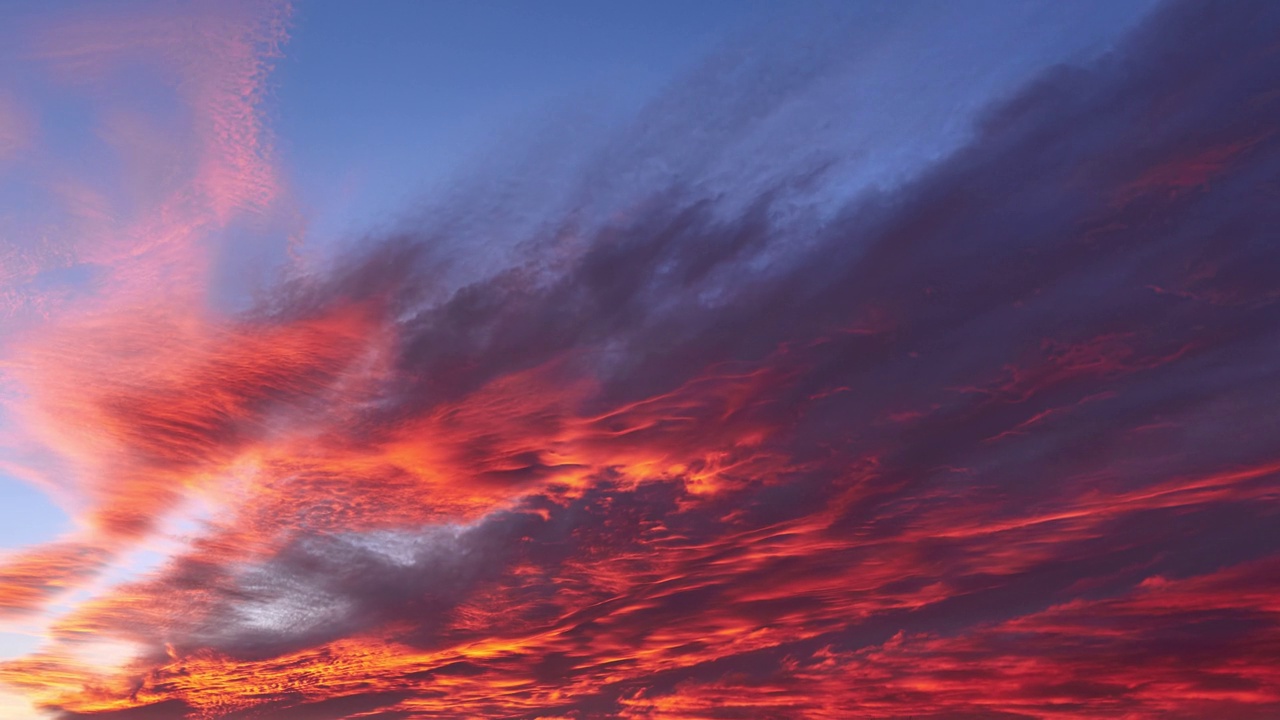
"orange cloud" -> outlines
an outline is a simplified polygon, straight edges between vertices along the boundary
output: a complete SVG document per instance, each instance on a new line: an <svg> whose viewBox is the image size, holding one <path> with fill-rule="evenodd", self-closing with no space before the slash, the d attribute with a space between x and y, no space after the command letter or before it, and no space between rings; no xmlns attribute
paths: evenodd
<svg viewBox="0 0 1280 720"><path fill-rule="evenodd" d="M1277 311L1258 268L1275 268L1274 202L1243 189L1280 157L1280 142L1253 129L1278 119L1256 90L1280 77L1274 58L1256 80L1220 49L1258 24L1246 10L1223 10L1212 25L1178 5L1110 64L1046 78L959 153L918 183L849 207L813 238L789 236L772 195L730 218L698 186L674 188L634 217L582 234L571 253L556 232L525 246L552 255L455 287L429 230L365 247L326 270L292 277L237 317L207 309L209 230L277 203L280 191L257 106L285 13L272 7L211 5L170 11L53 28L42 59L89 88L111 83L129 58L165 64L186 107L209 112L191 133L195 156L178 189L151 197L154 168L181 150L184 132L126 163L142 198L130 217L116 217L103 193L75 182L58 185L79 223L106 228L80 249L111 272L94 307L75 305L5 340L6 411L31 476L72 499L78 534L0 560L0 610L47 614L42 647L0 665L0 680L61 720L92 718L453 718L1013 717L1262 718L1276 714L1280 473L1273 432ZM1220 81L1199 87L1156 136L1124 121L1186 81L1178 62ZM115 108L101 130L112 147L145 150L148 120ZM165 553L148 572L102 578L126 550L163 542ZM1175 193L1115 205L1137 176ZM1201 302L1226 289L1249 302ZM1190 284L1194 297L1149 290Z"/></svg>

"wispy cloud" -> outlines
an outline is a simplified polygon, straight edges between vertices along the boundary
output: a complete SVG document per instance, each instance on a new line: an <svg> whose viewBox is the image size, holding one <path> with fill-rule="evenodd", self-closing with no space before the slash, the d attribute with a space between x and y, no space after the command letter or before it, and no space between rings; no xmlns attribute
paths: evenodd
<svg viewBox="0 0 1280 720"><path fill-rule="evenodd" d="M1271 410L1279 385L1274 229L1279 11L1269 3L1168 4L1110 54L1047 72L993 107L954 151L898 183L849 186L831 179L840 158L803 158L746 179L731 198L715 182L681 174L634 181L609 213L574 212L535 227L500 264L459 270L455 216L431 220L283 281L236 317L140 301L71 317L23 337L7 367L25 392L13 412L61 464L58 483L82 503L83 537L32 549L0 565L0 608L30 612L95 572L195 497L209 508L159 568L78 603L49 626L45 648L0 665L0 678L60 718L780 717L1270 717L1280 708L1276 670L1280 476ZM190 39L166 19L128 44L97 26L68 30L47 58L80 73L124 52L154 52L191 72L192 108L216 108L182 203L199 196L200 223L271 205L278 191L255 104L281 14ZM661 147L729 154L783 96L748 81L720 134L661 132ZM186 57L192 44L225 61L212 70ZM657 105L678 114L690 87L678 86ZM647 161L603 156L587 175ZM90 651L115 657L107 673L85 658ZM168 296L135 286L140 299Z"/></svg>

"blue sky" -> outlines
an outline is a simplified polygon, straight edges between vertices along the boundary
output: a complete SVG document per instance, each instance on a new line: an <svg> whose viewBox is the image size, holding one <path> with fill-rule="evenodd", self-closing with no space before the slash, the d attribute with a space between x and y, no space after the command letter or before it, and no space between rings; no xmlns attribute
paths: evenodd
<svg viewBox="0 0 1280 720"><path fill-rule="evenodd" d="M50 539L70 529L70 518L63 512L41 491L25 483L0 473L0 547L15 548Z"/></svg>
<svg viewBox="0 0 1280 720"><path fill-rule="evenodd" d="M600 109L633 110L690 65L766 13L771 4L752 0L661 1L641 3L557 2L386 2L367 13L352 13L347 3L326 0L298 4L289 48L274 77L276 129L314 231L321 239L360 232L415 205L433 188L464 168L468 160L495 150L516 129L568 104L597 103Z"/></svg>

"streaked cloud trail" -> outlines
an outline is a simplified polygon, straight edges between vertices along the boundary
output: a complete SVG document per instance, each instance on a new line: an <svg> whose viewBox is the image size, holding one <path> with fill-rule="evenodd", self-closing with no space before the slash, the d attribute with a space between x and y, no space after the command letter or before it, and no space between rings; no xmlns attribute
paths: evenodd
<svg viewBox="0 0 1280 720"><path fill-rule="evenodd" d="M952 127L924 110L920 126L948 135L862 156L852 146L894 133L826 144L851 119L840 99L819 102L864 68L916 50L925 13L899 16L901 42L858 52L839 49L839 25L799 60L781 43L745 60L727 51L656 99L633 128L598 131L599 150L547 172L552 211L526 212L549 189L463 185L446 212L419 216L336 254L281 263L278 280L230 312L214 297L228 237L255 223L283 246L296 218L260 109L267 75L284 42L287 8L246 3L117 15L55 26L33 60L95 88L138 63L176 75L177 130L151 144L153 118L111 108L96 132L136 164L138 200L124 213L111 187L51 191L85 231L62 239L65 256L21 246L4 276L15 333L4 341L6 467L62 499L78 525L74 534L8 554L0 564L0 612L40 629L41 647L0 663L0 683L46 718L352 719L379 718L1270 718L1280 711L1280 454L1275 450L1280 254L1270 237L1278 222L1280 10L1267 2L1163 3L1105 53L1082 41L1063 63L983 79ZM30 279L84 264L102 276L51 294ZM0 95L0 163L36 140L8 129ZM155 568L115 577L129 551L160 547ZM510 228L477 245L498 219Z"/></svg>

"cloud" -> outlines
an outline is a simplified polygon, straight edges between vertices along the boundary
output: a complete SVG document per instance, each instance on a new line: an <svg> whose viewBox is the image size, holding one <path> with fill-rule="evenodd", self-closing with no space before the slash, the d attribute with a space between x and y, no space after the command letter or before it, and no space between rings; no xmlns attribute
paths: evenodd
<svg viewBox="0 0 1280 720"><path fill-rule="evenodd" d="M7 614L35 610L52 597L65 592L102 568L107 558L107 553L96 547L74 542L57 542L6 556L0 566L0 611Z"/></svg>
<svg viewBox="0 0 1280 720"><path fill-rule="evenodd" d="M961 636L898 633L884 642L848 652L829 645L782 659L766 677L730 674L720 680L680 682L670 694L637 694L622 700L622 717L669 717L726 718L779 710L807 717L902 717L901 707L908 704L917 717L936 718L1125 715L1191 718L1219 712L1242 718L1264 718L1277 701L1274 673L1264 659L1274 641L1275 610L1264 566L1248 566L1174 582L1156 576L1122 595L1100 600L1076 600L1008 621L983 625ZM743 694L744 681L768 689L767 693Z"/></svg>
<svg viewBox="0 0 1280 720"><path fill-rule="evenodd" d="M25 148L30 141L30 137L32 133L31 121L27 114L14 98L7 93L0 92L0 168L4 167L3 163L9 162L17 153Z"/></svg>
<svg viewBox="0 0 1280 720"><path fill-rule="evenodd" d="M181 10L157 7L104 11L77 21L56 23L41 39L38 55L70 83L104 84L130 60L155 59L154 66L178 76L177 91L194 112L200 144L195 189L204 195L218 221L225 223L236 210L265 208L277 193L275 171L270 161L270 141L257 107L261 101L265 79L287 35L288 5L277 3L233 2L225 3L197 3Z"/></svg>
<svg viewBox="0 0 1280 720"><path fill-rule="evenodd" d="M169 8L147 3L88 9L78 14L37 12L15 18L14 61L22 70L0 100L0 161L12 159L20 149L25 171L15 179L12 197L21 199L5 217L3 252L22 273L0 272L6 314L17 331L92 307L150 304L162 294L168 308L204 307L213 272L241 267L223 255L221 233L239 223L273 228L288 221L288 197L276 168L272 138L261 116L268 75L287 35L288 5L274 3L228 2ZM61 272L90 274L95 280L73 290L44 280ZM48 83L34 90L33 70ZM63 117L63 123L41 127L48 117Z"/></svg>
<svg viewBox="0 0 1280 720"><path fill-rule="evenodd" d="M794 223L787 204L823 182L822 163L784 164L729 203L714 182L677 178L656 192L639 183L627 211L600 222L571 217L535 231L507 266L460 280L450 275L455 250L431 224L345 255L330 271L292 276L245 316L219 323L134 315L33 345L31 385L45 409L41 429L56 436L76 417L78 441L56 440L81 462L102 535L135 538L192 494L215 508L164 566L78 607L53 625L45 654L0 665L0 679L30 690L64 717L734 717L1203 717L1264 717L1280 708L1274 685L1277 476L1272 401L1277 385L1276 210L1276 9L1268 3L1168 4L1110 55L1048 71L987 112L967 143L908 182L856 191L822 222ZM139 654L106 683L64 650L87 636L135 642ZM754 103L726 105L729 115L780 102L767 82ZM728 124L725 153L740 139Z"/></svg>

